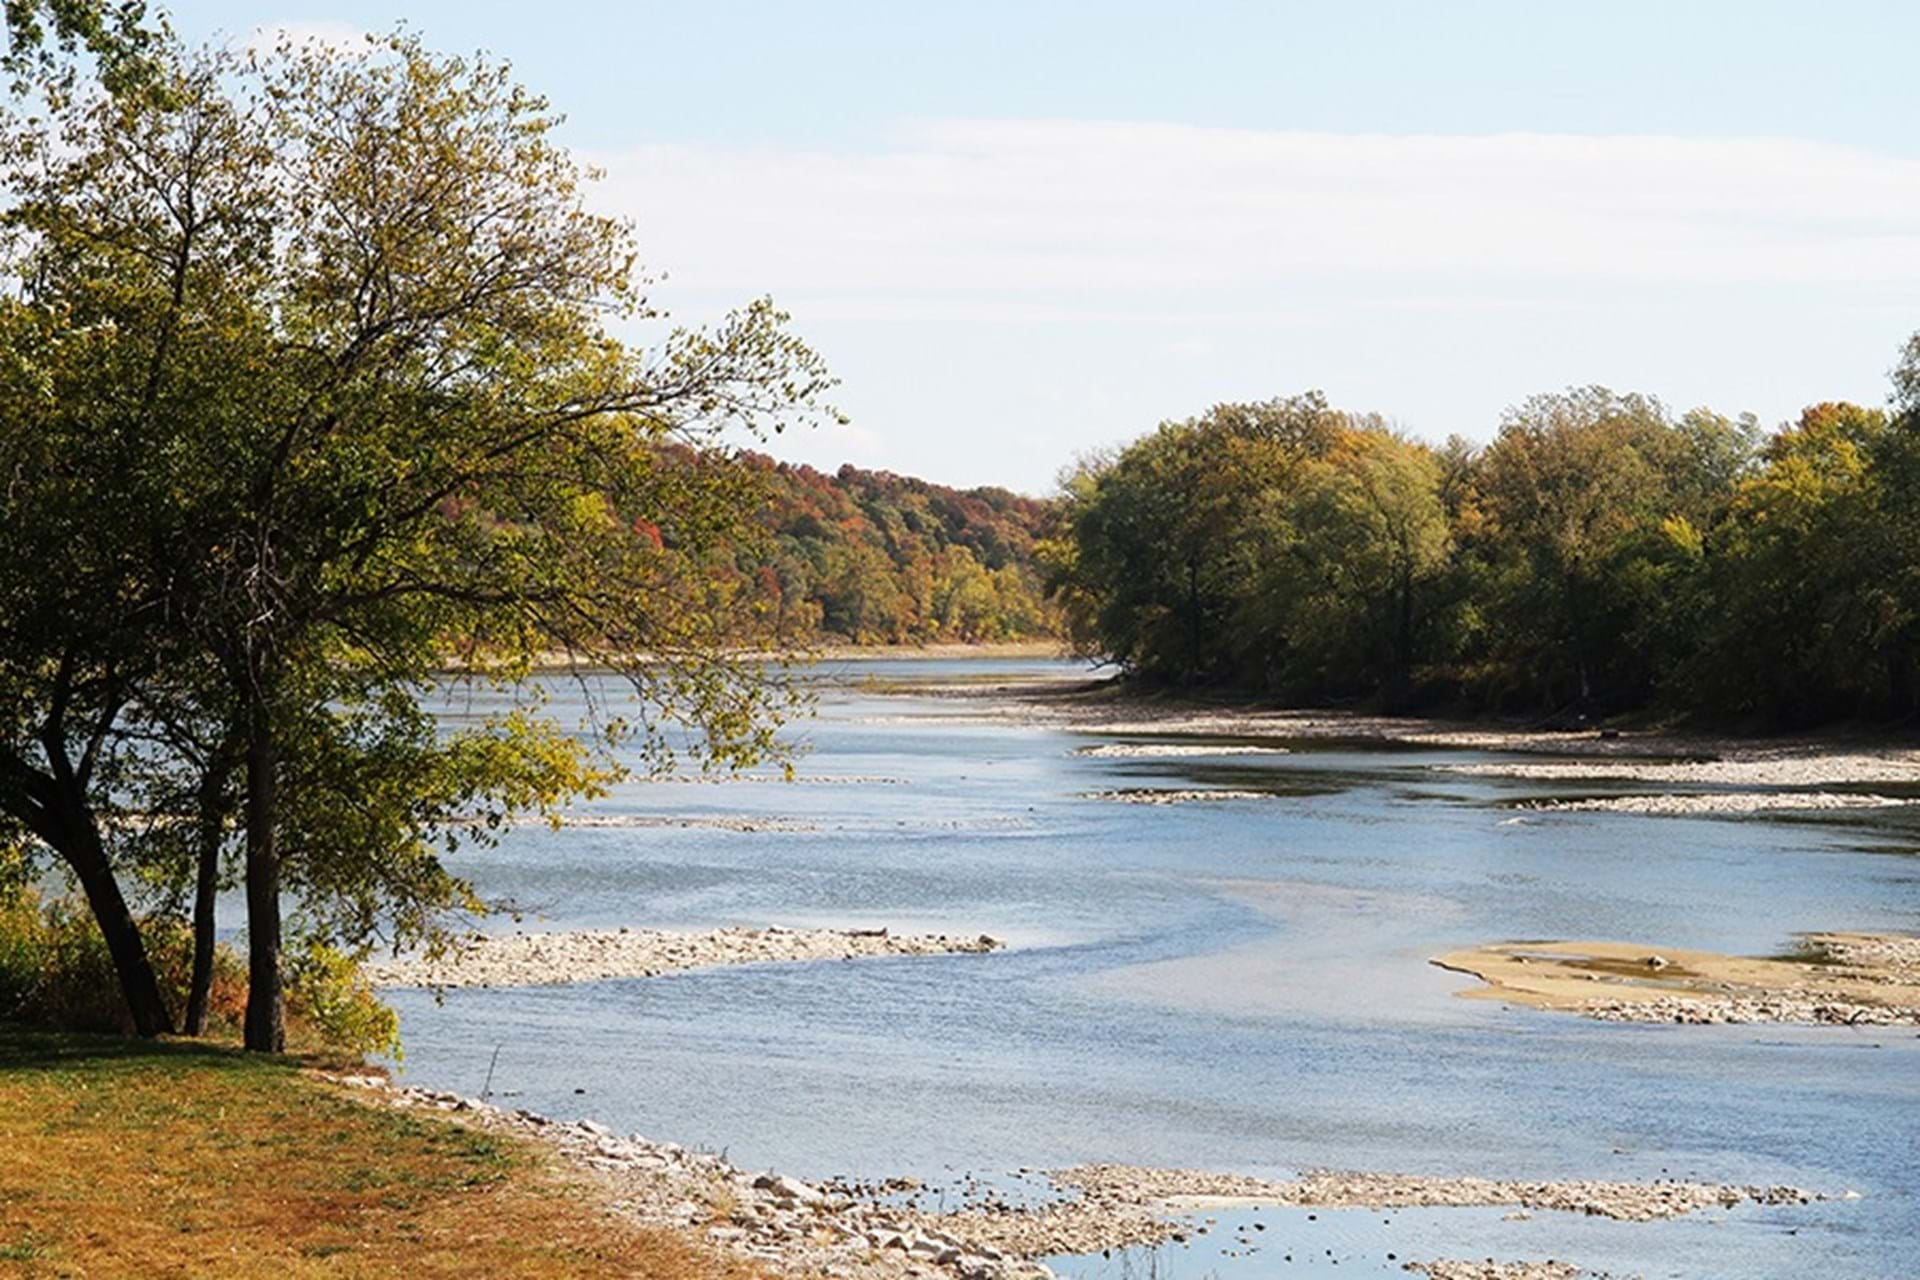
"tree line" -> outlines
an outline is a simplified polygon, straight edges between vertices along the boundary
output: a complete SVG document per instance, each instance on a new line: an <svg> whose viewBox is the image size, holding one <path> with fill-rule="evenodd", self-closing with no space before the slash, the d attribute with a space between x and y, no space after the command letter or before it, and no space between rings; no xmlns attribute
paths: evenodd
<svg viewBox="0 0 1920 1280"><path fill-rule="evenodd" d="M1703 409L1676 415L1653 397L1592 387L1533 397L1507 411L1489 445L1425 445L1376 416L1335 410L1318 394L1218 407L1079 465L1066 476L1060 529L1039 554L1074 645L1152 683L1223 686L1290 701L1364 700L1390 708L1448 705L1538 713L1571 721L1645 708L1784 726L1846 718L1901 719L1920 713L1920 335L1895 368L1889 408L1822 402L1769 435L1751 416L1731 418Z"/></svg>
<svg viewBox="0 0 1920 1280"><path fill-rule="evenodd" d="M405 33L349 51L291 43L261 54L190 48L138 23L137 7L33 0L7 7L12 88L0 129L0 819L0 880L32 883L52 859L76 884L107 948L132 1026L142 1034L204 1028L220 891L241 886L247 902L246 1046L282 1048L288 947L435 946L477 898L445 868L446 854L607 783L615 741L631 744L646 768L736 767L779 755L774 726L799 693L764 665L730 657L761 623L724 570L768 546L756 470L718 440L829 416L825 368L764 299L705 329L666 329L645 349L613 336L654 320L628 225L590 212L581 193L589 176L554 139L558 116L495 62L437 55ZM591 726L557 724L521 677L557 659L618 673L637 711L599 704ZM183 1010L158 980L144 927L154 913L193 920L193 974ZM450 688L473 683L521 691L511 711L448 729L432 713Z"/></svg>
<svg viewBox="0 0 1920 1280"><path fill-rule="evenodd" d="M746 581L746 606L764 616L776 633L800 643L831 639L860 644L913 644L937 641L980 642L1052 637L1059 631L1033 556L1036 543L1048 533L1056 517L1056 504L994 488L959 490L915 478L845 465L832 474L750 453L741 460L756 474L767 496L761 520L768 538L747 549L734 568Z"/></svg>

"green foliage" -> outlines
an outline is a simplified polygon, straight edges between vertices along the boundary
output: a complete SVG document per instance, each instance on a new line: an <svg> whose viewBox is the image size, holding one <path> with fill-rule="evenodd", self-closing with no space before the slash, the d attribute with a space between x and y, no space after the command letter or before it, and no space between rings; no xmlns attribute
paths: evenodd
<svg viewBox="0 0 1920 1280"><path fill-rule="evenodd" d="M320 941L293 952L287 972L289 1020L306 1025L329 1048L358 1055L371 1054L400 1055L399 1019L365 981L354 958Z"/></svg>
<svg viewBox="0 0 1920 1280"><path fill-rule="evenodd" d="M299 926L347 947L432 940L445 917L479 905L439 864L446 850L598 786L613 768L588 747L633 741L648 769L740 767L783 755L775 727L802 699L793 683L740 653L770 631L727 566L767 544L754 470L722 438L822 418L831 377L765 298L706 329L665 331L644 351L613 336L652 320L628 225L591 212L582 190L591 177L555 140L558 116L497 63L435 55L405 33L349 51L289 44L262 55L183 50L163 34L154 44L155 94L49 94L43 111L14 111L0 136L7 207L0 320L0 806L3 841L34 837L67 861L109 934L144 1032L171 1020L145 969L119 883L128 873L176 900L207 859L244 865L253 961L249 1044L277 1046L276 952L283 891L300 904ZM421 700L459 682L508 684L556 655L618 674L634 710L622 715L595 696L595 735L578 738L531 707L442 739Z"/></svg>
<svg viewBox="0 0 1920 1280"><path fill-rule="evenodd" d="M82 49L96 58L101 84L111 92L123 93L150 85L155 71L149 56L154 34L145 25L146 5L140 0L5 0L3 12L8 46L0 57L0 70L14 76L18 87L35 78L55 88L69 88L74 81L73 58Z"/></svg>
<svg viewBox="0 0 1920 1280"><path fill-rule="evenodd" d="M1767 442L1759 469L1741 481L1714 551L1714 597L1721 607L1698 664L1697 680L1721 704L1792 724L1852 714L1884 714L1913 708L1920 635L1917 631L1913 526L1920 493L1912 485L1913 432L1876 410L1831 403L1809 407L1798 422Z"/></svg>
<svg viewBox="0 0 1920 1280"><path fill-rule="evenodd" d="M1497 704L1598 709L1643 703L1682 658L1691 619L1676 621L1667 610L1688 598L1687 576L1700 565L1685 549L1723 516L1732 488L1751 460L1752 427L1698 412L1676 422L1656 399L1593 387L1531 399L1509 413L1496 439L1473 463L1462 534L1463 550L1481 585L1479 604L1486 629L1478 692Z"/></svg>
<svg viewBox="0 0 1920 1280"><path fill-rule="evenodd" d="M1233 632L1232 620L1268 549L1249 521L1265 495L1285 490L1306 461L1327 454L1348 422L1315 393L1289 400L1218 406L1200 418L1163 425L1112 460L1087 466L1066 481L1065 539L1047 547L1048 583L1063 605L1071 636L1082 648L1103 654L1150 678L1188 682L1234 680L1265 686L1264 653L1248 654Z"/></svg>
<svg viewBox="0 0 1920 1280"><path fill-rule="evenodd" d="M127 1033L131 1028L110 955L84 904L66 897L43 902L31 889L0 892L0 1020L60 1030ZM288 966L288 1013L297 1038L311 1047L353 1054L399 1052L397 1017L365 982L353 957L323 943L311 942L290 954ZM177 1004L184 1002L192 951L191 933L177 918L162 916L143 921L143 932L168 995ZM216 948L212 1010L214 1027L231 1034L238 1026L245 997L246 975L244 962L224 946Z"/></svg>
<svg viewBox="0 0 1920 1280"><path fill-rule="evenodd" d="M1894 414L1845 404L1818 405L1763 444L1757 422L1698 410L1676 417L1655 399L1592 387L1532 398L1508 412L1491 444L1477 451L1456 440L1437 451L1314 398L1221 408L1200 419L1169 425L1065 478L1065 533L1038 548L1054 596L1078 645L1148 679L1218 683L1299 699L1369 698L1389 706L1435 697L1577 717L1645 706L1800 723L1845 716L1891 717L1920 713L1920 336L1894 372Z"/></svg>
<svg viewBox="0 0 1920 1280"><path fill-rule="evenodd" d="M132 1031L111 956L84 902L64 897L45 902L30 888L0 894L0 1018L64 1030L120 1032ZM164 988L176 1002L183 1001L191 959L192 942L189 931L173 917L147 920L144 933ZM228 954L221 954L215 982L228 1009L237 1009L238 992L244 983L241 966Z"/></svg>
<svg viewBox="0 0 1920 1280"><path fill-rule="evenodd" d="M1393 702L1408 697L1417 665L1434 657L1436 629L1444 627L1450 598L1445 581L1453 539L1440 497L1441 465L1431 450L1376 427L1343 431L1324 456L1304 461L1289 488L1268 493L1250 521L1260 548L1253 590L1236 611L1234 631L1250 649L1239 668L1253 671L1264 656L1270 684L1280 689L1353 693L1383 692Z"/></svg>

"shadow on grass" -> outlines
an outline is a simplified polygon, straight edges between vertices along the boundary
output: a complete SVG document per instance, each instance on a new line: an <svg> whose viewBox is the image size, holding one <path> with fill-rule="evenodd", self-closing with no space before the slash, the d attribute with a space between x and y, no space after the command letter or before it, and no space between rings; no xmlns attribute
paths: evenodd
<svg viewBox="0 0 1920 1280"><path fill-rule="evenodd" d="M298 1060L245 1054L238 1046L215 1041L176 1039L146 1039L108 1034L66 1032L0 1021L0 1075L44 1071L161 1065L173 1067L204 1067L228 1070L246 1070L297 1065Z"/></svg>

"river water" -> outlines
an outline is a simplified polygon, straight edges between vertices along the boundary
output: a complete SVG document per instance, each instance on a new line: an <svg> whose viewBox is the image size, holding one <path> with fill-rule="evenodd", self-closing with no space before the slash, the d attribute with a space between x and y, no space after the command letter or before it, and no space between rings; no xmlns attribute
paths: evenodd
<svg viewBox="0 0 1920 1280"><path fill-rule="evenodd" d="M1653 1225L1473 1210L1222 1213L1211 1233L1147 1256L1053 1260L1062 1273L1089 1277L1397 1274L1408 1257L1568 1258L1598 1270L1659 1276L1920 1275L1920 1040L1912 1029L1620 1026L1455 997L1474 980L1428 966L1429 956L1476 942L1521 938L1618 938L1753 955L1783 951L1797 929L1920 930L1920 820L1904 809L1799 819L1514 814L1514 800L1611 789L1446 774L1433 766L1498 759L1487 753L1293 741L1290 754L1134 759L1077 757L1074 748L1117 739L982 717L977 701L913 694L912 681L1012 680L1073 670L1064 663L977 660L868 662L823 667L817 716L796 726L800 781L624 784L595 812L791 818L815 830L525 828L457 865L487 897L511 900L533 928L862 925L1007 938L1001 954L720 969L563 987L390 994L402 1017L405 1081L477 1093L485 1082L533 1110L726 1151L735 1163L807 1176L912 1174L934 1181L1099 1160L1285 1175L1308 1168L1539 1178L1696 1178L1860 1193L1807 1207L1744 1207ZM1138 807L1083 797L1100 789L1143 786L1254 789L1265 798ZM568 688L555 686L556 714L578 711ZM1262 1222L1253 1253L1234 1241Z"/></svg>

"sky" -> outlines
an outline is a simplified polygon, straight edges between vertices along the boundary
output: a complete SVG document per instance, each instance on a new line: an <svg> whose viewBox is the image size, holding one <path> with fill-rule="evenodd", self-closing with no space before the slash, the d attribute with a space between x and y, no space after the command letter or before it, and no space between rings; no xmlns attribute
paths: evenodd
<svg viewBox="0 0 1920 1280"><path fill-rule="evenodd" d="M589 198L632 221L673 323L708 324L734 306L770 294L835 371L848 426L780 435L767 451L827 469L848 462L951 482L1047 493L1064 464L1218 403L1323 390L1337 407L1383 413L1416 437L1488 439L1507 408L1533 393L1594 383L1779 423L1821 399L1881 404L1899 347L1920 323L1920 4L1866 0L1352 3L902 2L495 3L490 0L207 0L170 11L186 38L245 41L270 28L335 40L405 22L434 48L499 56L568 117L564 139L607 175Z"/></svg>

